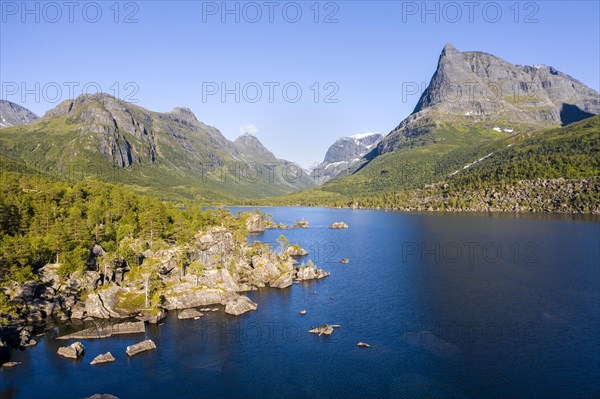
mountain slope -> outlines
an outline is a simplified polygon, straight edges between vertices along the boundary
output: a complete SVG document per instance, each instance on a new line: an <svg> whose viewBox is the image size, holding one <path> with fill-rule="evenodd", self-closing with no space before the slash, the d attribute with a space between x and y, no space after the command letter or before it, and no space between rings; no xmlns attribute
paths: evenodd
<svg viewBox="0 0 600 399"><path fill-rule="evenodd" d="M358 208L383 208L409 210L484 211L500 211L600 213L600 115L564 127L544 129L533 132L518 134L498 141L490 152L483 156L475 155L468 161L456 166L453 172L440 179L436 183L412 189L392 190L366 193L350 190L327 190L328 185L270 200L269 204L322 205Z"/></svg>
<svg viewBox="0 0 600 399"><path fill-rule="evenodd" d="M0 153L6 157L21 161L37 170L75 179L91 176L107 181L123 183L143 192L165 197L175 195L188 198L197 197L207 200L231 200L239 198L250 198L287 193L307 185L298 186L278 180L270 181L265 176L257 180L241 174L240 162L248 162L249 158L239 155L235 144L229 141L216 129L200 122L188 108L177 108L167 113L153 112L117 99L106 94L82 95L74 100L65 101L31 124L0 130ZM281 175L283 166L275 171Z"/></svg>
<svg viewBox="0 0 600 399"><path fill-rule="evenodd" d="M327 151L323 162L315 169L311 171L311 176L320 184L324 183L337 176L343 175L343 172L355 165L381 141L384 137L381 133L365 133L341 138L332 144Z"/></svg>
<svg viewBox="0 0 600 399"><path fill-rule="evenodd" d="M6 100L0 100L0 128L4 128L9 127L30 123L38 118L35 114L26 108Z"/></svg>
<svg viewBox="0 0 600 399"><path fill-rule="evenodd" d="M347 170L346 177L328 182L322 187L322 191L347 195L376 195L381 192L419 188L446 179L459 168L502 148L504 141L516 135L550 127L556 127L600 112L600 95L571 77L550 67L540 66L516 66L492 55L480 52L460 52L450 45L446 45L441 53L436 70L429 85L420 98L412 114L404 120L358 164ZM498 88L496 96L490 99L491 94L485 92L485 88Z"/></svg>
<svg viewBox="0 0 600 399"><path fill-rule="evenodd" d="M440 55L437 68L428 87L421 96L412 114L400 123L377 148L377 154L383 154L415 142L422 143L436 142L431 134L440 124L451 123L490 129L497 127L515 132L530 131L544 127L565 125L585 118L600 113L600 95L582 83L552 67L540 65L532 66L513 65L500 58L484 52L460 52L448 43Z"/></svg>

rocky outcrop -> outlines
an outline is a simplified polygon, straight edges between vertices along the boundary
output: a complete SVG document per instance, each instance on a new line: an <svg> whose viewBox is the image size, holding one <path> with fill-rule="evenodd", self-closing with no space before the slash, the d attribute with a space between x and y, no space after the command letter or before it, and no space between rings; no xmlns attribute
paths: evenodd
<svg viewBox="0 0 600 399"><path fill-rule="evenodd" d="M264 218L262 214L258 213L251 213L246 220L246 226L248 233L255 234L259 233L263 233L266 229L266 223Z"/></svg>
<svg viewBox="0 0 600 399"><path fill-rule="evenodd" d="M308 251L298 245L291 245L287 247L286 247L284 251L283 252L284 255L296 257L300 257L308 255Z"/></svg>
<svg viewBox="0 0 600 399"><path fill-rule="evenodd" d="M57 352L58 354L59 355L67 358L76 359L83 356L85 350L84 345L80 342L76 342L68 346L64 347L60 347Z"/></svg>
<svg viewBox="0 0 600 399"><path fill-rule="evenodd" d="M102 325L85 329L74 333L58 337L56 338L61 340L78 339L99 339L106 338L117 335L144 333L145 331L145 325L143 321L139 321L137 322L128 322L111 325Z"/></svg>
<svg viewBox="0 0 600 399"><path fill-rule="evenodd" d="M101 354L95 357L90 364L92 365L105 363L114 362L115 360L114 356L109 352L105 353L107 354Z"/></svg>
<svg viewBox="0 0 600 399"><path fill-rule="evenodd" d="M186 309L182 311L177 315L177 316L179 320L191 319L195 319L199 318L204 315L202 313L195 309Z"/></svg>
<svg viewBox="0 0 600 399"><path fill-rule="evenodd" d="M292 285L295 273L293 271L289 271L289 272L282 273L279 277L270 283L270 287L283 289L288 287Z"/></svg>
<svg viewBox="0 0 600 399"><path fill-rule="evenodd" d="M178 289L184 287L179 287L175 290L169 291L165 294L165 301L163 306L168 310L194 308L208 305L219 304L223 301L225 295L224 291L217 289L187 289L189 290Z"/></svg>
<svg viewBox="0 0 600 399"><path fill-rule="evenodd" d="M126 352L128 356L133 356L145 351L156 349L156 347L155 343L151 340L146 340L139 343L129 346L127 346L126 351Z"/></svg>
<svg viewBox="0 0 600 399"><path fill-rule="evenodd" d="M258 305L245 296L238 296L228 301L225 305L225 313L236 316L247 312L252 311L257 309Z"/></svg>
<svg viewBox="0 0 600 399"><path fill-rule="evenodd" d="M309 264L301 266L297 269L297 271L295 279L299 281L309 280L316 279L320 279L329 276L330 274L321 269L319 269L310 261Z"/></svg>

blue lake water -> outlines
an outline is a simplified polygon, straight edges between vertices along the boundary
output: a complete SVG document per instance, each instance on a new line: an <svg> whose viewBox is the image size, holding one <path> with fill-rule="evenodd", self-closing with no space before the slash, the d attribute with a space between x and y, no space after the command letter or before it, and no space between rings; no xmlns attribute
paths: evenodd
<svg viewBox="0 0 600 399"><path fill-rule="evenodd" d="M283 290L266 288L248 294L258 305L258 310L235 318L216 311L198 320L179 321L172 311L162 326L148 326L146 334L99 340L82 340L87 352L80 362L57 357L56 350L65 343L45 336L37 347L13 353L13 359L23 363L12 369L0 369L0 398L81 398L97 393L110 393L120 398L375 398L600 398L600 224L597 219L545 216L415 214L291 207L287 208L262 208L278 222L290 224L304 216L310 223L309 229L271 230L249 239L274 243L280 234L311 251L308 257L332 275L322 280L297 284ZM148 337L154 340L158 349L128 359L125 347ZM307 334L312 325L341 324L330 337ZM111 350L116 362L99 366L88 365L94 356ZM328 224L344 220L351 228L344 230L329 230ZM373 345L371 349L356 347L359 340ZM349 264L338 263L342 257L351 259Z"/></svg>

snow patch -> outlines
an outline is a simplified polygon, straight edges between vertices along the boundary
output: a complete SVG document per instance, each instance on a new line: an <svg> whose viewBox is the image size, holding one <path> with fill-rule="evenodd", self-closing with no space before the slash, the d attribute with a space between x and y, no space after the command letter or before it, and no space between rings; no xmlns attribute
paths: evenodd
<svg viewBox="0 0 600 399"><path fill-rule="evenodd" d="M371 136L378 135L381 133L375 132L369 132L367 133L357 134L350 136L350 138L355 139L362 139Z"/></svg>

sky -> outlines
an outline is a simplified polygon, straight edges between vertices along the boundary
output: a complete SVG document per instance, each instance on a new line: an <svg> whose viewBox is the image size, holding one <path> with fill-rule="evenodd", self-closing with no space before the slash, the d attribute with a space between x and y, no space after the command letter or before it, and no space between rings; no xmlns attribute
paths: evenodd
<svg viewBox="0 0 600 399"><path fill-rule="evenodd" d="M82 94L102 91L154 111L167 112L178 106L188 106L202 122L216 127L231 141L245 132L253 134L278 157L308 167L322 161L328 147L339 137L368 132L388 133L412 112L420 94L410 91L416 85L425 88L435 70L439 54L446 43L452 43L459 51L485 51L518 65L546 64L570 75L596 90L600 89L600 1L439 1L296 1L217 2L209 1L72 1L30 2L0 0L0 98L25 106L40 116L63 101Z"/></svg>

